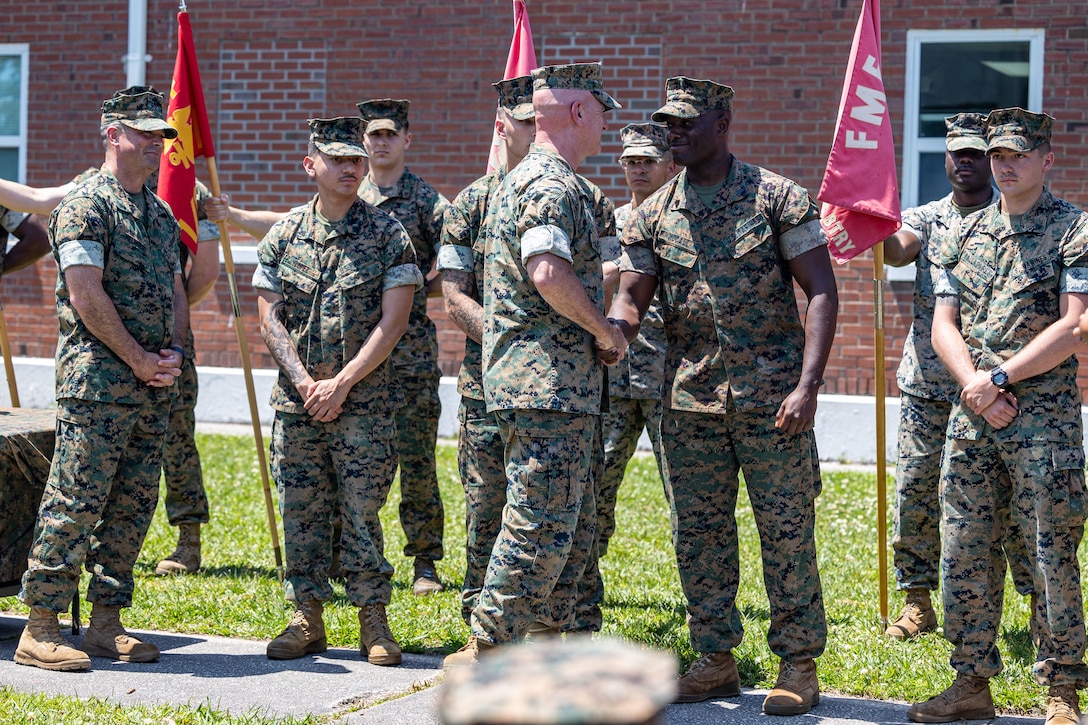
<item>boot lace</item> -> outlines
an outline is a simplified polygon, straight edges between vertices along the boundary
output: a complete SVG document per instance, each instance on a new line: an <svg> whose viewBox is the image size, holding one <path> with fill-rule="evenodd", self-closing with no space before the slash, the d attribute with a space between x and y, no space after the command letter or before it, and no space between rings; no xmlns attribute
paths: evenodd
<svg viewBox="0 0 1088 725"><path fill-rule="evenodd" d="M371 629L375 637L379 639L387 639L392 640L393 638L388 622L381 607L377 606L371 606L366 608L365 613L365 622Z"/></svg>
<svg viewBox="0 0 1088 725"><path fill-rule="evenodd" d="M1052 688L1051 693L1048 697L1048 702L1047 721L1057 717L1073 721L1079 721L1079 708L1075 708L1072 703L1076 702L1077 696L1075 688L1070 687L1067 689Z"/></svg>

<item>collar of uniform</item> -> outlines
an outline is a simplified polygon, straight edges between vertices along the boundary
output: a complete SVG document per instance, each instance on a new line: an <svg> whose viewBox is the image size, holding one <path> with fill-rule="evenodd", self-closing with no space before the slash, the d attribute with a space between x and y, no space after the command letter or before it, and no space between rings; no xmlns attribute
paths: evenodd
<svg viewBox="0 0 1088 725"><path fill-rule="evenodd" d="M703 204L689 182L686 168L676 177L678 193L674 196L672 208L676 210L685 210L699 216L704 216L708 213L753 196L758 186L758 168L740 161L732 154L730 172L715 199L721 199L724 191L724 204L709 207ZM699 211L705 211L702 215L698 214Z"/></svg>
<svg viewBox="0 0 1088 725"><path fill-rule="evenodd" d="M1052 195L1048 188L1044 185L1042 193L1033 206L1027 213L1018 216L1015 225L1010 223L1010 217L1000 209L1000 203L986 209L993 209L994 216L990 218L992 225L991 231L999 240L1018 235L1037 235L1043 233L1051 224L1052 218L1058 211L1058 199Z"/></svg>
<svg viewBox="0 0 1088 725"><path fill-rule="evenodd" d="M112 195L120 210L136 219L142 218L141 210L133 201L130 194L111 171L103 167L99 170L106 183L112 187ZM140 190L146 201L147 216L151 215L154 204L153 200L148 198L148 189L146 185Z"/></svg>
<svg viewBox="0 0 1088 725"><path fill-rule="evenodd" d="M559 152L549 146L539 145L534 142L530 147L526 157L532 154L536 154L545 156L567 167L574 174L573 168Z"/></svg>

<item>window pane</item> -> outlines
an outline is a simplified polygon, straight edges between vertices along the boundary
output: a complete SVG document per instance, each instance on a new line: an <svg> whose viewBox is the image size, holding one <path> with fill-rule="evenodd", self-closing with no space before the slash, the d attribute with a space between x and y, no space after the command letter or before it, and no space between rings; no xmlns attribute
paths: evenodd
<svg viewBox="0 0 1088 725"><path fill-rule="evenodd" d="M1022 41L972 43L923 43L921 47L919 90L919 136L925 137L943 138L946 132L944 117L969 111L987 113L992 109L1015 106L1027 107L1029 79L1029 43Z"/></svg>
<svg viewBox="0 0 1088 725"><path fill-rule="evenodd" d="M952 189L945 172L945 155L941 153L921 153L919 160L919 186L917 192L917 204L921 205L943 197L950 193Z"/></svg>
<svg viewBox="0 0 1088 725"><path fill-rule="evenodd" d="M19 123L21 112L21 56L0 56L0 135L17 136L21 134Z"/></svg>
<svg viewBox="0 0 1088 725"><path fill-rule="evenodd" d="M17 148L0 148L0 178L7 179L13 181L18 181L18 168L19 152Z"/></svg>

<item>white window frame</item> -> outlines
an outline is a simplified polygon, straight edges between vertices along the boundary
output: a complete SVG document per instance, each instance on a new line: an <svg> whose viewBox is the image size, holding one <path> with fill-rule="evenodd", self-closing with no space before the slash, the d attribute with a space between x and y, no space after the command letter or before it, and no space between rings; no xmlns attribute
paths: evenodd
<svg viewBox="0 0 1088 725"><path fill-rule="evenodd" d="M19 123L20 133L16 135L0 135L0 148L18 148L18 178L14 180L20 183L26 183L26 169L28 140L29 62L29 44L0 44L0 56L17 56L21 57L20 70L20 116Z"/></svg>
<svg viewBox="0 0 1088 725"><path fill-rule="evenodd" d="M907 30L903 136L902 177L900 187L902 208L907 209L917 205L917 190L921 153L944 153L944 138L919 138L919 82L922 45L930 43L1028 42L1029 49L1028 111L1042 112L1044 66L1045 30L1041 28L966 30ZM899 268L887 268L887 279L892 280L913 280L915 276L914 264Z"/></svg>

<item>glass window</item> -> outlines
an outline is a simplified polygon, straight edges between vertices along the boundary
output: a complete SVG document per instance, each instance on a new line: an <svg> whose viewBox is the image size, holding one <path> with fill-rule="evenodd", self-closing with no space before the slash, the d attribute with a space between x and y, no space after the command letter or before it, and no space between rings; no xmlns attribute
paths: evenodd
<svg viewBox="0 0 1088 725"><path fill-rule="evenodd" d="M0 44L0 177L21 182L25 180L27 133L27 70L29 46L25 44Z"/></svg>

